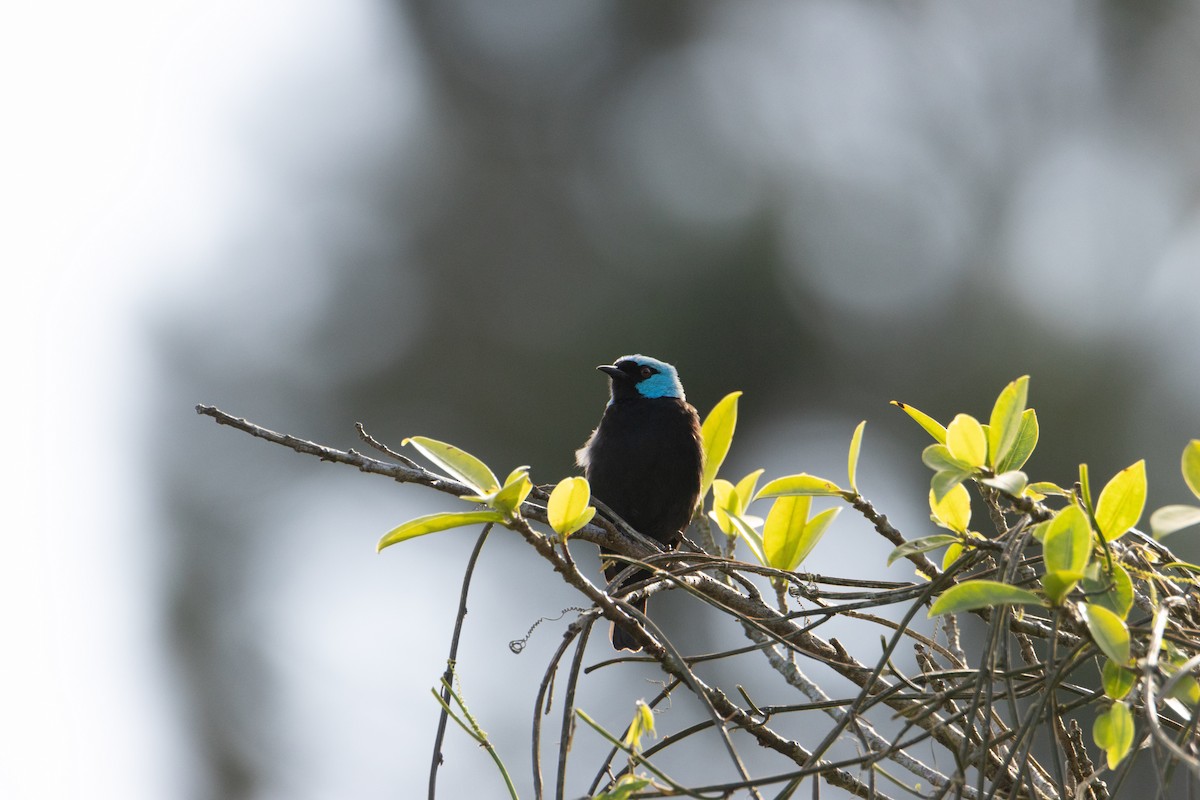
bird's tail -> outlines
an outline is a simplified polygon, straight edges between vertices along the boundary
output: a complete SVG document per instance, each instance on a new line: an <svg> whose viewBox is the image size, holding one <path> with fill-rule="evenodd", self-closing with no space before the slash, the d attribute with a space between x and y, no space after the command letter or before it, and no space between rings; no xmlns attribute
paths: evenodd
<svg viewBox="0 0 1200 800"><path fill-rule="evenodd" d="M611 625L610 633L611 641L615 650L626 650L634 652L640 652L642 647L630 631L626 627L615 624ZM645 614L647 601L645 597L630 600L630 604L640 612Z"/></svg>

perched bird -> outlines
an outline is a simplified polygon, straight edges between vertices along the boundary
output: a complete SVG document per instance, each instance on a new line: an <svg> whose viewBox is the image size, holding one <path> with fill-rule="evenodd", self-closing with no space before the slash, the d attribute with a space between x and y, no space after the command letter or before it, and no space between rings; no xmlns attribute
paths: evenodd
<svg viewBox="0 0 1200 800"><path fill-rule="evenodd" d="M643 355L629 355L597 368L611 378L611 397L598 426L576 456L590 484L592 494L637 531L674 549L691 519L701 484L703 455L699 420L696 410L687 403L676 369L672 365ZM638 651L641 647L629 632L620 626L614 626L611 633L614 649ZM627 565L617 561L606 568L605 575L611 582ZM642 569L627 580L634 582L648 578L650 573ZM644 613L647 599L634 600L634 606Z"/></svg>

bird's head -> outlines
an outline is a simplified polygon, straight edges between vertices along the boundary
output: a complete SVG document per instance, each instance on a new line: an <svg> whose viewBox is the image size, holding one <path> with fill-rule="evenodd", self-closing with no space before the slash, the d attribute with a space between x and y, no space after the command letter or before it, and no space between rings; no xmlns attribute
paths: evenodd
<svg viewBox="0 0 1200 800"><path fill-rule="evenodd" d="M610 403L626 399L643 398L675 398L681 401L685 399L684 391L674 366L654 358L641 355L627 355L618 359L611 365L601 365L597 369L609 375L611 380L611 396Z"/></svg>

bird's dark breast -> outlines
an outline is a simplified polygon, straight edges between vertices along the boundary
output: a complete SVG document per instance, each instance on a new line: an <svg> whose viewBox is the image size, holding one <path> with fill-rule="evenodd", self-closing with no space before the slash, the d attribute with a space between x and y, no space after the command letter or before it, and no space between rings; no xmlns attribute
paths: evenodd
<svg viewBox="0 0 1200 800"><path fill-rule="evenodd" d="M689 521L698 496L702 467L699 423L695 410L685 403L673 398L656 398L614 403L607 408L600 425L589 443L587 475L593 495L608 506L639 532L673 546Z"/></svg>

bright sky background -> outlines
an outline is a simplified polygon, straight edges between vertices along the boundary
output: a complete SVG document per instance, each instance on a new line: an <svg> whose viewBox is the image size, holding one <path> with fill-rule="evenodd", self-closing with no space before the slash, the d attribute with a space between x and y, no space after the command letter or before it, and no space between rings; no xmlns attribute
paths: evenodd
<svg viewBox="0 0 1200 800"><path fill-rule="evenodd" d="M212 276L187 271L216 261L202 256L256 196L232 129L238 110L316 34L362 38L369 19L341 2L307 2L298 14L294 4L281 2L124 2L100 4L61 2L10 4L0 14L0 92L6 119L0 136L0 200L4 208L0 261L7 268L3 326L8 457L1 468L9 512L0 575L0 621L7 645L0 677L0 798L164 798L179 791L179 771L190 767L171 710L155 643L155 521L139 458L153 432L139 422L154 386L144 334L149 303L159 312Z"/></svg>

